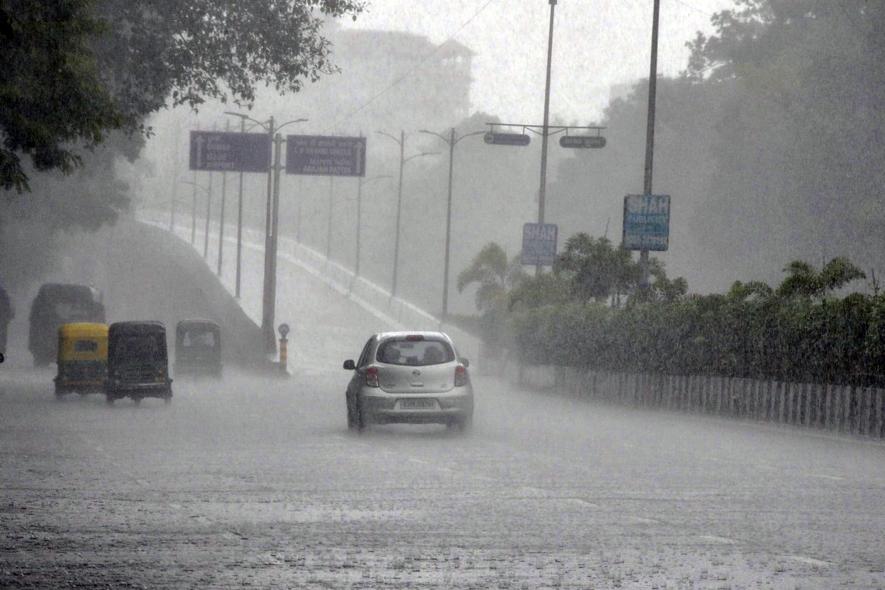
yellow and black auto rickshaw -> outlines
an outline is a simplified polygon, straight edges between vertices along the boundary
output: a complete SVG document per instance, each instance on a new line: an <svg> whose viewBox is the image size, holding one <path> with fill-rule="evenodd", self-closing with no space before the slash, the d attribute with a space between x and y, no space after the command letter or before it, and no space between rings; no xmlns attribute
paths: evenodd
<svg viewBox="0 0 885 590"><path fill-rule="evenodd" d="M107 374L108 344L108 325L100 323L82 323L65 323L58 328L57 365L58 372L55 381L55 396L61 397L68 393L104 393Z"/></svg>

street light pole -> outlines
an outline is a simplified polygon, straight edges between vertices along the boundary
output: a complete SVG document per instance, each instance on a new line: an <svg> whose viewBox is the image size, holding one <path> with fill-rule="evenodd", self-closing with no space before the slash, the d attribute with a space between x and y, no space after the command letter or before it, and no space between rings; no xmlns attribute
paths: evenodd
<svg viewBox="0 0 885 590"><path fill-rule="evenodd" d="M192 246L196 247L195 241L196 223L197 200L196 177L196 171L194 171L193 176L193 180L190 184L194 186L192 193L192 214L191 233L191 237L190 241Z"/></svg>
<svg viewBox="0 0 885 590"><path fill-rule="evenodd" d="M170 232L174 235L175 229L175 222L177 202L178 168L179 147L180 133L177 128L175 135L175 143L173 153L172 187L171 196Z"/></svg>
<svg viewBox="0 0 885 590"><path fill-rule="evenodd" d="M392 298L396 296L398 280L398 263L399 253L400 231L403 183L403 170L405 162L404 156L405 138L404 131L401 132L399 143L400 151L400 159L398 177L398 185L397 206L395 232L395 241L392 282L391 295Z"/></svg>
<svg viewBox="0 0 885 590"><path fill-rule="evenodd" d="M208 261L208 252L209 236L211 213L212 190L213 182L213 174L210 170L209 174L209 178L207 198L204 243L203 253L204 259Z"/></svg>
<svg viewBox="0 0 885 590"><path fill-rule="evenodd" d="M241 266L242 244L243 208L243 186L244 180L243 171L239 171L238 199L237 239L236 271L235 288L235 295L238 300L241 294ZM240 132L245 134L245 118L241 118Z"/></svg>
<svg viewBox="0 0 885 590"><path fill-rule="evenodd" d="M458 137L453 127L448 138L438 133L426 130L422 130L419 132L429 134L437 137L448 144L449 148L449 160L447 202L444 268L442 303L442 319L445 320L448 315L448 295L450 264L451 225L452 209L454 148L460 141L468 137L484 134L484 130L465 134Z"/></svg>
<svg viewBox="0 0 885 590"><path fill-rule="evenodd" d="M358 278L360 273L361 251L362 203L362 190L363 186L375 181L385 179L390 179L391 175L379 175L364 180L363 177L358 177L357 204L356 227L356 244L354 274Z"/></svg>
<svg viewBox="0 0 885 590"><path fill-rule="evenodd" d="M272 240L271 235L272 223L273 182L274 166L268 170L267 179L266 212L265 227L264 270L262 310L262 331L264 335L266 352L273 353L276 349L276 340L273 322L272 297L270 293L273 286L272 275L273 269L272 262ZM274 119L271 115L267 124L267 129L271 145L274 146Z"/></svg>
<svg viewBox="0 0 885 590"><path fill-rule="evenodd" d="M220 221L217 265L217 276L221 277L222 273L223 253L223 244L225 224L226 181L226 177L227 173L223 171L222 176L221 203L220 210ZM230 127L230 122L228 119L225 124L225 131L229 133Z"/></svg>
<svg viewBox="0 0 885 590"><path fill-rule="evenodd" d="M652 36L648 96L647 131L644 171L644 195L652 195L655 122L657 67L660 0L654 0L653 12ZM649 250L645 248L640 251L641 285L642 290L647 289L649 284Z"/></svg>
<svg viewBox="0 0 885 590"><path fill-rule="evenodd" d="M326 244L326 258L327 264L330 260L331 252L332 230L332 222L334 199L334 177L329 175L329 193L328 210L327 221Z"/></svg>
<svg viewBox="0 0 885 590"><path fill-rule="evenodd" d="M546 179L547 171L548 137L550 95L551 83L552 57L555 8L558 0L549 0L550 10L546 78L543 119L540 181L538 219L538 223L543 225L545 218ZM535 269L540 272L540 265Z"/></svg>

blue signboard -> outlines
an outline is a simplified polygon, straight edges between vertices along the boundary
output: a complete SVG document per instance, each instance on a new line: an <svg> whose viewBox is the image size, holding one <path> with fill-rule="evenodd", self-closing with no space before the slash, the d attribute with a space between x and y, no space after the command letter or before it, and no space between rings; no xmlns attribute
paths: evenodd
<svg viewBox="0 0 885 590"><path fill-rule="evenodd" d="M270 169L271 153L271 143L269 134L204 131L191 131L190 152L190 169L204 171L266 172Z"/></svg>
<svg viewBox="0 0 885 590"><path fill-rule="evenodd" d="M286 174L332 176L365 176L366 138L358 137L287 135Z"/></svg>
<svg viewBox="0 0 885 590"><path fill-rule="evenodd" d="M557 255L557 248L558 226L553 224L524 223L523 231L521 263L525 265L553 265Z"/></svg>
<svg viewBox="0 0 885 590"><path fill-rule="evenodd" d="M631 250L667 251L669 244L670 195L626 195L624 201L622 247Z"/></svg>

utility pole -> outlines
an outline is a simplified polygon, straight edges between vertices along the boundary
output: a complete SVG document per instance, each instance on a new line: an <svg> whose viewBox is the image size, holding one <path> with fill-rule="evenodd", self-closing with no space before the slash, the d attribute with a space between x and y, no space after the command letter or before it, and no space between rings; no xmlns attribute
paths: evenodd
<svg viewBox="0 0 885 590"><path fill-rule="evenodd" d="M194 169L192 176L192 183L193 187L192 196L192 213L191 236L190 242L193 247L196 247L195 241L196 223L197 197L197 173ZM199 130L199 124L197 124L195 129Z"/></svg>
<svg viewBox="0 0 885 590"><path fill-rule="evenodd" d="M277 276L277 263L279 216L279 199L281 164L281 148L283 141L281 134L276 133L274 137L274 169L272 225L270 269L270 280L268 296L269 305L268 314L269 342L269 350L272 352L276 350L276 339L274 329Z"/></svg>
<svg viewBox="0 0 885 590"><path fill-rule="evenodd" d="M273 353L276 349L276 337L273 323L274 313L271 307L271 297L270 293L273 283L271 276L272 270L272 241L271 237L272 225L273 179L273 166L268 170L267 181L266 212L265 227L264 272L262 310L262 329L265 339L265 348L267 353ZM271 115L266 127L272 147L274 144L274 119Z"/></svg>
<svg viewBox="0 0 885 590"><path fill-rule="evenodd" d="M484 131L479 131L457 136L455 128L451 128L449 137L447 138L441 134L426 130L421 130L420 132L436 136L449 145L449 164L448 175L447 198L446 228L442 304L442 309L441 320L446 321L448 314L448 295L450 264L451 225L452 217L453 174L454 162L454 154L455 146L462 140L468 137L484 134Z"/></svg>
<svg viewBox="0 0 885 590"><path fill-rule="evenodd" d="M554 17L557 0L549 0L550 10L546 75L546 79L543 118L540 181L539 196L538 223L543 224L545 220L546 177L547 169L548 143L549 110L551 83L553 38L554 28Z"/></svg>
<svg viewBox="0 0 885 590"><path fill-rule="evenodd" d="M178 164L180 136L180 128L177 128L175 133L173 154L172 179L171 202L170 227L170 231L174 236L175 228L175 222L177 202L177 186L179 181L178 174Z"/></svg>
<svg viewBox="0 0 885 590"><path fill-rule="evenodd" d="M538 206L538 223L543 225L545 219L546 179L547 173L549 110L551 83L554 24L555 8L558 0L549 0L550 10L546 75L546 79L544 103L542 136L541 159L540 182ZM536 275L541 273L542 269L541 265L536 265Z"/></svg>
<svg viewBox="0 0 885 590"><path fill-rule="evenodd" d="M208 251L209 237L211 213L212 190L213 182L213 173L209 171L209 179L207 196L205 228L203 253L204 259L208 261Z"/></svg>
<svg viewBox="0 0 885 590"><path fill-rule="evenodd" d="M652 36L648 96L647 131L644 171L644 195L652 194L654 147L655 119L658 43L660 0L654 0L653 12ZM649 285L649 249L641 249L640 254L641 280L641 289L646 290Z"/></svg>
<svg viewBox="0 0 885 590"><path fill-rule="evenodd" d="M372 182L379 180L393 178L389 175L379 175L364 180L362 176L358 177L357 193L356 238L355 264L354 271L355 277L359 277L361 262L361 238L362 216L362 190L363 186Z"/></svg>
<svg viewBox="0 0 885 590"><path fill-rule="evenodd" d="M329 175L329 191L328 210L327 221L326 244L326 258L327 264L331 259L332 224L332 222L334 199L334 177Z"/></svg>
<svg viewBox="0 0 885 590"><path fill-rule="evenodd" d="M400 228L402 204L403 184L403 175L404 165L409 161L419 157L433 155L437 155L439 152L421 152L411 156L406 159L404 155L405 149L405 132L402 130L399 138L382 131L376 132L389 138L399 144L400 150L400 157L398 187L394 253L391 293L391 298L396 297L398 282L398 267L400 236Z"/></svg>
<svg viewBox="0 0 885 590"><path fill-rule="evenodd" d="M241 132L245 132L245 119L249 120L261 127L268 133L269 141L274 151L274 162L267 172L267 187L265 226L264 270L261 329L264 335L266 353L276 352L276 338L274 326L275 306L277 239L278 231L280 164L282 139L278 132L286 125L308 121L304 118L288 121L276 127L273 115L265 122L259 121L245 114L225 111L226 115L241 117ZM239 277L241 253L242 215L242 173L240 179L240 190L238 232L238 271L237 290L239 293Z"/></svg>
<svg viewBox="0 0 885 590"><path fill-rule="evenodd" d="M241 294L241 267L242 245L243 209L243 185L244 181L243 170L239 174L238 199L237 239L236 271L235 288L235 295L238 300ZM245 134L245 118L241 118L240 132Z"/></svg>
<svg viewBox="0 0 885 590"><path fill-rule="evenodd" d="M222 273L223 251L223 244L225 224L226 181L226 172L222 172L222 181L221 200L220 217L219 240L218 246L217 269L217 276L221 277ZM226 119L225 130L228 133L230 129L230 121Z"/></svg>
<svg viewBox="0 0 885 590"><path fill-rule="evenodd" d="M400 152L400 159L398 177L398 183L397 206L395 232L395 242L392 279L391 298L396 297L398 282L398 264L400 236L400 229L402 202L403 180L403 172L405 161L404 156L405 138L405 134L402 129L399 142Z"/></svg>

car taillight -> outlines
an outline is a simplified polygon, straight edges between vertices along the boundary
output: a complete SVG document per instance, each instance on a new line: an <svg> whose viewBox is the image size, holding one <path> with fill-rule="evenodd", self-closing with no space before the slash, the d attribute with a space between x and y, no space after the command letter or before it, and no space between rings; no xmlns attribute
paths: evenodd
<svg viewBox="0 0 885 590"><path fill-rule="evenodd" d="M379 373L377 367L370 367L366 369L365 375L366 385L369 387L380 387L379 378Z"/></svg>
<svg viewBox="0 0 885 590"><path fill-rule="evenodd" d="M469 380L468 377L467 370L463 365L459 365L455 368L454 385L457 387L466 386Z"/></svg>

